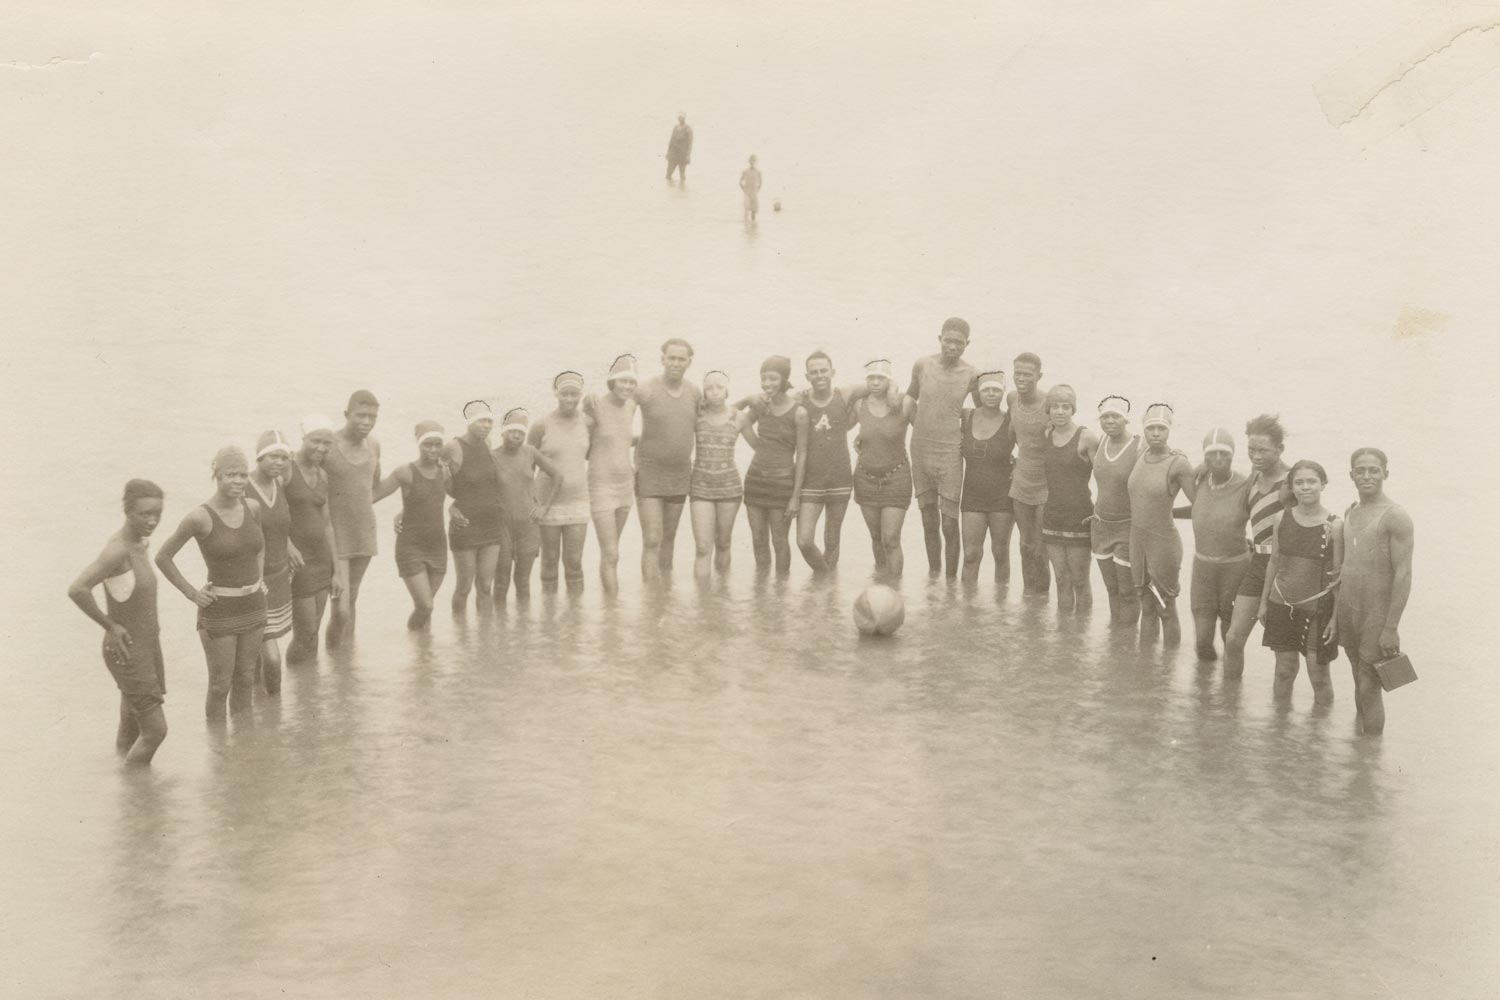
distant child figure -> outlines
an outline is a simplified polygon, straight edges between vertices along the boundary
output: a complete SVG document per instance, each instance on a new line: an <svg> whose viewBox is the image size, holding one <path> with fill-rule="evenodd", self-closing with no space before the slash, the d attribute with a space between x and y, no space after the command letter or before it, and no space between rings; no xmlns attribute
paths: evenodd
<svg viewBox="0 0 1500 1000"><path fill-rule="evenodd" d="M749 159L749 165L742 173L739 184L744 194L744 217L749 221L755 222L758 210L758 193L762 186L762 176L757 167L757 158L754 154Z"/></svg>

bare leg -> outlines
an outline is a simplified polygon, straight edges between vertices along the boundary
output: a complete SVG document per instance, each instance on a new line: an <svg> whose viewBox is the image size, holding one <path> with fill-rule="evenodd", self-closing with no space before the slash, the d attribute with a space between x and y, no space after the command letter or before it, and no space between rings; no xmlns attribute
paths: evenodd
<svg viewBox="0 0 1500 1000"><path fill-rule="evenodd" d="M562 537L562 527L553 525L543 525L539 527L540 539L540 581L544 590L549 591L555 590L558 582Z"/></svg>
<svg viewBox="0 0 1500 1000"><path fill-rule="evenodd" d="M474 585L477 573L477 550L472 548L452 551L452 559L455 570L455 589L451 598L451 607L455 614L465 612L469 595Z"/></svg>
<svg viewBox="0 0 1500 1000"><path fill-rule="evenodd" d="M740 499L728 500L715 503L716 514L715 553L714 562L715 570L722 576L728 573L731 564L733 531L741 503Z"/></svg>
<svg viewBox="0 0 1500 1000"><path fill-rule="evenodd" d="M1089 568L1090 556L1088 548L1080 545L1071 545L1064 548L1073 590L1075 608L1080 611L1089 610L1092 606L1092 593Z"/></svg>
<svg viewBox="0 0 1500 1000"><path fill-rule="evenodd" d="M430 620L434 601L434 594L428 573L424 570L402 578L412 600L413 610L408 619L407 626L410 631L425 628Z"/></svg>
<svg viewBox="0 0 1500 1000"><path fill-rule="evenodd" d="M141 730L138 717L123 694L120 699L119 714L119 720L116 739L116 753L123 757L127 755L141 735Z"/></svg>
<svg viewBox="0 0 1500 1000"><path fill-rule="evenodd" d="M328 590L324 589L314 595L293 597L293 631L286 658L288 664L300 664L315 660L317 655L318 635L328 598Z"/></svg>
<svg viewBox="0 0 1500 1000"><path fill-rule="evenodd" d="M1121 621L1121 611L1120 606L1121 598L1120 587L1129 585L1129 580L1123 581L1118 579L1115 570L1115 564L1111 556L1096 559L1102 581L1106 590L1111 614L1111 625L1119 625Z"/></svg>
<svg viewBox="0 0 1500 1000"><path fill-rule="evenodd" d="M752 536L752 545L757 571L762 572L769 570L772 564L769 517L769 509L757 506L746 506L747 518Z"/></svg>
<svg viewBox="0 0 1500 1000"><path fill-rule="evenodd" d="M714 557L717 526L717 506L714 501L693 499L690 505L690 519L695 548L694 575L699 582L710 580Z"/></svg>
<svg viewBox="0 0 1500 1000"><path fill-rule="evenodd" d="M1140 610L1140 639L1144 642L1153 642L1158 638L1162 619L1162 608L1156 597L1152 592L1148 584L1137 589Z"/></svg>
<svg viewBox="0 0 1500 1000"><path fill-rule="evenodd" d="M880 507L873 505L861 505L861 511L870 534L874 557L875 567L877 574L886 569L886 552L882 538L882 516Z"/></svg>
<svg viewBox="0 0 1500 1000"><path fill-rule="evenodd" d="M841 544L842 526L846 516L850 500L846 499L830 501L825 504L825 519L823 556L825 564L829 571L836 569L841 552Z"/></svg>
<svg viewBox="0 0 1500 1000"><path fill-rule="evenodd" d="M642 536L641 570L643 579L648 582L654 582L660 578L663 540L663 522L665 502L659 498L638 498L638 505Z"/></svg>
<svg viewBox="0 0 1500 1000"><path fill-rule="evenodd" d="M271 695L278 695L281 689L282 677L282 659L278 640L274 638L263 638L257 672L266 692Z"/></svg>
<svg viewBox="0 0 1500 1000"><path fill-rule="evenodd" d="M1319 662L1320 618L1316 614L1308 630L1308 638L1305 651L1308 675L1314 694L1314 709L1329 709L1334 699L1334 691L1331 680L1329 663Z"/></svg>
<svg viewBox="0 0 1500 1000"><path fill-rule="evenodd" d="M1300 669L1301 655L1294 651L1275 651L1275 678L1273 684L1273 697L1276 704L1283 706L1290 705L1295 679ZM1274 607L1270 613L1285 613L1284 609Z"/></svg>
<svg viewBox="0 0 1500 1000"><path fill-rule="evenodd" d="M615 594L618 589L619 534L624 525L618 516L620 509L592 511L591 516L595 529L595 534L599 549L600 566L599 570L601 585L606 594ZM628 518L628 508L624 508L624 514Z"/></svg>
<svg viewBox="0 0 1500 1000"><path fill-rule="evenodd" d="M1350 654L1355 690L1357 720L1364 735L1382 735L1385 722L1385 711L1383 705L1383 690L1373 665L1356 659L1356 655L1351 649Z"/></svg>
<svg viewBox="0 0 1500 1000"><path fill-rule="evenodd" d="M475 569L476 607L482 601L492 601L495 580L501 548L501 543L494 543L475 550Z"/></svg>
<svg viewBox="0 0 1500 1000"><path fill-rule="evenodd" d="M904 557L901 544L901 534L907 512L905 507L886 507L880 509L881 533L881 541L885 554L885 571L893 578L900 578L904 568Z"/></svg>
<svg viewBox="0 0 1500 1000"><path fill-rule="evenodd" d="M1218 658L1215 645L1215 633L1218 626L1218 613L1212 610L1192 609L1192 615L1194 620L1197 656L1202 661L1212 661Z"/></svg>
<svg viewBox="0 0 1500 1000"><path fill-rule="evenodd" d="M961 514L961 527L963 551L963 570L962 579L965 584L977 584L986 533L989 529L990 514L968 511Z"/></svg>
<svg viewBox="0 0 1500 1000"><path fill-rule="evenodd" d="M988 513L992 554L995 565L994 571L996 583L1008 587L1011 579L1011 559L1010 555L1011 539L1015 522L1013 513L1009 510Z"/></svg>
<svg viewBox="0 0 1500 1000"><path fill-rule="evenodd" d="M1065 546L1054 542L1047 542L1045 548L1057 589L1059 613L1074 610L1074 593Z"/></svg>
<svg viewBox="0 0 1500 1000"><path fill-rule="evenodd" d="M1224 675L1226 679L1237 679L1242 676L1244 667L1244 653L1247 642L1256 621L1259 603L1259 597L1242 595L1235 598L1230 627L1225 640L1225 652Z"/></svg>
<svg viewBox="0 0 1500 1000"><path fill-rule="evenodd" d="M223 720L226 716L226 704L233 684L238 635L213 637L201 629L198 633L205 652L208 672L208 684L205 707L206 717L212 721Z"/></svg>
<svg viewBox="0 0 1500 1000"><path fill-rule="evenodd" d="M510 586L511 575L515 565L515 545L512 528L508 523L497 554L495 584L492 596L497 605L504 603Z"/></svg>
<svg viewBox="0 0 1500 1000"><path fill-rule="evenodd" d="M583 553L588 529L588 523L564 525L561 531L563 573L568 593L577 593L582 591L584 584Z"/></svg>
<svg viewBox="0 0 1500 1000"><path fill-rule="evenodd" d="M816 531L818 520L824 509L824 504L820 502L802 502L797 515L797 545L804 559L815 574L821 574L829 570L824 555L817 546Z"/></svg>
<svg viewBox="0 0 1500 1000"><path fill-rule="evenodd" d="M140 715L137 724L139 734L125 755L125 764L133 766L143 766L150 763L156 751L167 736L167 724L162 706L157 705Z"/></svg>
<svg viewBox="0 0 1500 1000"><path fill-rule="evenodd" d="M1041 534L1043 505L1013 502L1013 511L1019 532L1024 593L1045 596L1049 593L1050 577L1045 546Z"/></svg>
<svg viewBox="0 0 1500 1000"><path fill-rule="evenodd" d="M1181 632L1176 603L1176 596L1164 597L1164 602L1160 610L1163 639L1164 644L1171 646L1179 645L1181 638Z"/></svg>
<svg viewBox="0 0 1500 1000"><path fill-rule="evenodd" d="M334 602L325 641L329 649L335 648L341 643L352 639L354 632L357 600L361 583L370 563L370 557L362 556L344 560L347 566L348 587L340 599Z"/></svg>
<svg viewBox="0 0 1500 1000"><path fill-rule="evenodd" d="M780 576L789 575L791 563L791 552L789 537L791 523L785 507L775 507L766 510L768 528L772 547L774 552L776 573Z"/></svg>
<svg viewBox="0 0 1500 1000"><path fill-rule="evenodd" d="M938 498L934 496L929 504L918 505L922 521L925 545L929 568L929 576L937 577L942 571L943 544L941 518Z"/></svg>
<svg viewBox="0 0 1500 1000"><path fill-rule="evenodd" d="M536 552L524 551L516 556L513 573L513 579L518 604L523 604L530 600L530 582L533 565L537 557Z"/></svg>
<svg viewBox="0 0 1500 1000"><path fill-rule="evenodd" d="M659 554L659 567L663 575L670 575L673 565L676 535L685 505L685 502L667 502L662 503L661 536L661 546Z"/></svg>

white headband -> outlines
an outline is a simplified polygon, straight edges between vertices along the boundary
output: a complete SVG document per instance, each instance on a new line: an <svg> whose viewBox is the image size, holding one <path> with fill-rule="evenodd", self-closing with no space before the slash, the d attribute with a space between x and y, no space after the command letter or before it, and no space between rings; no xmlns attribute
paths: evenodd
<svg viewBox="0 0 1500 1000"><path fill-rule="evenodd" d="M463 414L466 423L470 423L484 419L493 419L493 413L488 403L483 400L474 400L464 405Z"/></svg>
<svg viewBox="0 0 1500 1000"><path fill-rule="evenodd" d="M981 380L978 385L978 389L982 390L986 388L996 388L1003 391L1005 386L1003 376L998 373L987 373ZM988 377L992 375L997 377Z"/></svg>
<svg viewBox="0 0 1500 1000"><path fill-rule="evenodd" d="M524 408L515 408L505 414L502 425L502 431L514 427L518 427L524 429L529 426L529 414Z"/></svg>
<svg viewBox="0 0 1500 1000"><path fill-rule="evenodd" d="M865 371L867 375L883 376L889 378L892 376L892 363L886 359L876 359L869 362L865 365Z"/></svg>
<svg viewBox="0 0 1500 1000"><path fill-rule="evenodd" d="M1157 403L1148 407L1143 422L1143 427L1162 426L1169 428L1173 426L1173 413L1171 408L1168 404Z"/></svg>
<svg viewBox="0 0 1500 1000"><path fill-rule="evenodd" d="M432 430L424 433L417 438L417 443L419 446L429 440L436 440L440 442L444 441L444 434L439 431Z"/></svg>
<svg viewBox="0 0 1500 1000"><path fill-rule="evenodd" d="M1122 417L1128 417L1130 406L1129 401L1122 396L1112 395L1104 398L1100 403L1098 409L1098 415L1101 416L1113 414Z"/></svg>
<svg viewBox="0 0 1500 1000"><path fill-rule="evenodd" d="M705 374L703 380L703 384L705 388L711 385L719 385L727 389L730 383L727 374L719 370L712 370Z"/></svg>
<svg viewBox="0 0 1500 1000"><path fill-rule="evenodd" d="M280 453L288 455L292 454L292 449L279 432L273 432L275 439L257 451L255 458L257 462L261 458L271 454Z"/></svg>

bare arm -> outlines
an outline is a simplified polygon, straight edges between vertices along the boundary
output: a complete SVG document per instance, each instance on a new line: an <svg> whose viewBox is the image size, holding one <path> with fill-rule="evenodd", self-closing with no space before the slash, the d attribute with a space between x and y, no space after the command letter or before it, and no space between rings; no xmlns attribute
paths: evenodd
<svg viewBox="0 0 1500 1000"><path fill-rule="evenodd" d="M750 444L752 451L758 450L758 438L754 426L756 418L752 409L742 409L736 415L736 420L742 436L746 442Z"/></svg>
<svg viewBox="0 0 1500 1000"><path fill-rule="evenodd" d="M563 474L559 467L549 458L537 451L533 456L536 466L548 476L550 488L549 493L544 502L539 502L533 514L537 515L549 509L562 487L563 481Z"/></svg>
<svg viewBox="0 0 1500 1000"><path fill-rule="evenodd" d="M810 420L807 412L802 406L796 406L794 412L794 421L796 433L793 492L788 504L788 517L795 516L800 506L800 497L805 475L806 455Z"/></svg>
<svg viewBox="0 0 1500 1000"><path fill-rule="evenodd" d="M1393 509L1388 519L1389 542L1392 576L1390 603L1380 641L1382 654L1388 657L1399 653L1398 627L1410 594L1412 575L1412 558L1414 546L1414 524L1405 510Z"/></svg>
<svg viewBox="0 0 1500 1000"><path fill-rule="evenodd" d="M1179 460L1174 460L1174 478L1183 495L1188 501L1188 510L1191 511L1191 504L1195 501L1197 484L1190 461L1179 453Z"/></svg>
<svg viewBox="0 0 1500 1000"><path fill-rule="evenodd" d="M199 607L206 607L214 602L215 596L207 591L192 587L175 564L175 554L191 539L200 538L213 529L207 514L202 508L194 508L183 519L171 535L165 540L155 556L155 564L164 577L189 600Z"/></svg>
<svg viewBox="0 0 1500 1000"><path fill-rule="evenodd" d="M372 502L377 502L394 493L401 485L411 485L409 465L401 465L377 484L372 493Z"/></svg>
<svg viewBox="0 0 1500 1000"><path fill-rule="evenodd" d="M1323 630L1322 638L1325 643L1336 642L1338 631L1337 596L1342 589L1339 585L1344 552L1344 521L1336 517L1329 527L1332 552L1331 580L1329 585L1334 591L1334 612Z"/></svg>
<svg viewBox="0 0 1500 1000"><path fill-rule="evenodd" d="M1262 587L1258 618L1264 624L1267 614L1269 595L1274 582L1278 564L1279 544L1279 530L1273 532L1272 539L1272 552L1269 559ZM1291 516L1291 511L1286 511L1282 516Z"/></svg>
<svg viewBox="0 0 1500 1000"><path fill-rule="evenodd" d="M374 466L372 474L372 488L380 483L382 478L381 473L381 453L378 441L370 439L370 443L374 453Z"/></svg>
<svg viewBox="0 0 1500 1000"><path fill-rule="evenodd" d="M104 629L111 656L127 655L132 639L125 627L113 621L95 601L92 589L110 577L129 569L128 554L125 544L117 538L111 538L100 553L80 574L68 588L68 596L88 617Z"/></svg>

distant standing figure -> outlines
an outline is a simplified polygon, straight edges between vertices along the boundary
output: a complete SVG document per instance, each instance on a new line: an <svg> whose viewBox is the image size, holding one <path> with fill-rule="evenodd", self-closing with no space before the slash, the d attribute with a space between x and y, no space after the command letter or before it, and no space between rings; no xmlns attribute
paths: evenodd
<svg viewBox="0 0 1500 1000"><path fill-rule="evenodd" d="M1336 600L1337 637L1350 658L1354 676L1357 720L1364 735L1380 735L1385 723L1382 689L1374 664L1400 653L1399 624L1410 595L1414 528L1410 515L1383 493L1388 472L1388 456L1378 448L1364 447L1352 453L1350 476L1358 493L1359 501L1346 512L1345 538L1346 544L1341 583Z"/></svg>
<svg viewBox="0 0 1500 1000"><path fill-rule="evenodd" d="M674 171L678 172L681 181L685 182L686 167L690 163L693 141L693 128L686 123L685 114L680 112L678 116L678 124L673 128L666 153L667 165L666 179L672 180Z"/></svg>
<svg viewBox="0 0 1500 1000"><path fill-rule="evenodd" d="M740 187L744 193L744 217L749 221L755 222L758 210L758 193L762 186L762 176L757 166L757 159L756 155L751 155L747 167L742 173L739 183Z"/></svg>
<svg viewBox="0 0 1500 1000"><path fill-rule="evenodd" d="M134 479L126 483L123 500L125 524L110 537L101 553L69 587L69 596L80 609L104 629L104 661L121 694L116 746L128 765L147 765L168 732L163 709L165 682L157 619L157 580L147 555L148 539L159 523L164 506L161 488L146 480ZM104 584L107 609L101 610L93 598L92 588Z"/></svg>

